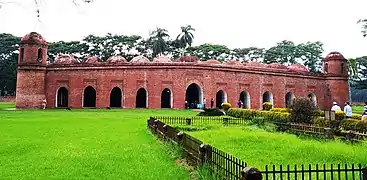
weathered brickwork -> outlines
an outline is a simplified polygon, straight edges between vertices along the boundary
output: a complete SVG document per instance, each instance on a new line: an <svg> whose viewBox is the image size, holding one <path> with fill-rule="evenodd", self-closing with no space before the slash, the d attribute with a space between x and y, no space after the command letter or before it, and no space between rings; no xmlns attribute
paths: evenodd
<svg viewBox="0 0 367 180"><path fill-rule="evenodd" d="M221 90L225 92L225 99L235 107L242 91L246 91L250 97L250 107L254 109L262 109L263 97L264 92L271 92L273 102L275 107L286 107L286 93L291 92L296 97L307 97L311 92L315 95L318 106L323 109L327 109L331 107L333 100L341 104L348 100L348 88L347 75L342 67L347 63L344 57L339 53L334 52L324 59L324 70L326 65L328 72L318 75L308 72L298 66L286 67L274 64L268 65L249 63L230 62L225 64L212 60L205 62L194 62L191 56L187 62L183 56L178 62L171 62L166 58L161 61L155 58L152 63L142 57L129 63L121 57L115 57L110 61L102 63L93 59L84 63L78 63L71 57L60 57L52 64L46 65L46 57L42 54L42 62L37 61L38 48L42 49L43 53L47 53L47 46L43 40L28 46L29 40L21 46L24 50L23 61L19 60L17 84L17 92L16 103L18 108L39 108L42 103L42 99L47 98L47 108L54 108L59 107L58 102L58 89L64 86L67 90L67 106L71 108L83 108L84 89L89 86L93 87L96 91L96 108L105 108L110 106L110 99L111 91L115 86L122 90L122 108L135 108L137 92L142 87L147 91L147 108L161 108L162 91L167 87L171 93L171 108L185 108L185 99L187 87L194 82L200 87L201 95L199 101L205 98L208 107L211 98L216 99L216 93Z"/></svg>

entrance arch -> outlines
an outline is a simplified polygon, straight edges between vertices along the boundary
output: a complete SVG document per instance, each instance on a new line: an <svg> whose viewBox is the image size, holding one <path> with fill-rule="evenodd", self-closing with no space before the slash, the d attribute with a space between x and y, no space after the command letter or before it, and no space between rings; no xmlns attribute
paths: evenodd
<svg viewBox="0 0 367 180"><path fill-rule="evenodd" d="M317 98L315 94L313 93L309 93L308 96L309 99L313 102L316 107L317 105Z"/></svg>
<svg viewBox="0 0 367 180"><path fill-rule="evenodd" d="M144 89L146 88L141 88L137 91L136 98L136 108L147 108L147 98L148 100L147 91Z"/></svg>
<svg viewBox="0 0 367 180"><path fill-rule="evenodd" d="M117 107L121 108L122 106L122 92L120 88L119 87L115 87L111 90L110 97L110 107Z"/></svg>
<svg viewBox="0 0 367 180"><path fill-rule="evenodd" d="M251 108L250 103L250 96L248 92L246 91L242 91L240 95L240 99L243 103L243 107L242 108L250 109Z"/></svg>
<svg viewBox="0 0 367 180"><path fill-rule="evenodd" d="M263 94L263 103L268 102L272 103L273 107L274 106L273 101L273 96L271 92L267 91Z"/></svg>
<svg viewBox="0 0 367 180"><path fill-rule="evenodd" d="M292 92L288 92L285 96L285 102L286 108L290 108L293 104L294 98L295 100L295 96Z"/></svg>
<svg viewBox="0 0 367 180"><path fill-rule="evenodd" d="M63 107L68 107L68 90L64 87L60 87L57 92L56 101L56 107L60 108Z"/></svg>
<svg viewBox="0 0 367 180"><path fill-rule="evenodd" d="M161 108L172 108L172 93L170 89L168 88L166 88L162 91L161 96Z"/></svg>
<svg viewBox="0 0 367 180"><path fill-rule="evenodd" d="M195 84L197 83L193 83L189 85L186 90L185 100L187 101L189 109L190 108L197 108L197 104L201 104L202 102L203 95L202 90L199 85Z"/></svg>
<svg viewBox="0 0 367 180"><path fill-rule="evenodd" d="M96 91L93 87L89 86L84 89L83 98L83 107L96 107Z"/></svg>
<svg viewBox="0 0 367 180"><path fill-rule="evenodd" d="M223 102L227 102L227 97L226 93L222 90L219 90L216 94L216 107L218 108L222 108L221 105Z"/></svg>

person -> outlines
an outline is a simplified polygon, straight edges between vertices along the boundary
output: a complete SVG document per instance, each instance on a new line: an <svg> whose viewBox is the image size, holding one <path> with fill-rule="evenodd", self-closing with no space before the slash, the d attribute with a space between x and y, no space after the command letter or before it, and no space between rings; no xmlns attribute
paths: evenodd
<svg viewBox="0 0 367 180"><path fill-rule="evenodd" d="M206 98L204 98L203 101L203 108L206 109Z"/></svg>
<svg viewBox="0 0 367 180"><path fill-rule="evenodd" d="M185 102L185 109L188 109L188 103L186 99Z"/></svg>
<svg viewBox="0 0 367 180"><path fill-rule="evenodd" d="M346 102L344 108L344 113L345 113L347 118L351 118L352 116L352 109L349 102Z"/></svg>
<svg viewBox="0 0 367 180"><path fill-rule="evenodd" d="M42 104L43 109L46 109L46 105L47 103L46 99L43 99Z"/></svg>
<svg viewBox="0 0 367 180"><path fill-rule="evenodd" d="M367 102L365 102L364 111L364 113L362 114L367 115Z"/></svg>
<svg viewBox="0 0 367 180"><path fill-rule="evenodd" d="M338 106L337 102L333 102L333 107L332 105L331 111L341 110L340 106Z"/></svg>
<svg viewBox="0 0 367 180"><path fill-rule="evenodd" d="M212 97L211 99L211 107L212 109L214 105L214 101Z"/></svg>

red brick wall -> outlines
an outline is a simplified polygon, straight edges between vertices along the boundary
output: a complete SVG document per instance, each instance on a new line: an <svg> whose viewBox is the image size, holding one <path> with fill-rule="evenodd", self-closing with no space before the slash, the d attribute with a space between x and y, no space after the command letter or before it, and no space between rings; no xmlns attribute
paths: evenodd
<svg viewBox="0 0 367 180"><path fill-rule="evenodd" d="M121 87L123 94L123 108L135 108L136 94L137 90L142 87L146 89L148 94L148 108L160 108L161 104L161 92L166 88L171 89L173 96L173 108L184 108L186 88L192 83L198 84L201 88L209 106L210 99L215 97L217 91L222 90L226 92L228 101L235 107L242 91L247 91L250 96L251 108L256 109L261 108L263 92L270 91L273 95L273 100L275 107L285 107L285 96L287 92L292 92L297 97L305 97L312 92L317 96L317 103L322 108L328 108L332 101L335 99L342 102L348 98L348 90L347 81L343 80L326 80L324 76L317 76L306 73L304 74L291 73L277 70L256 70L241 68L222 67L218 68L200 65L194 65L187 63L178 65L132 65L110 66L102 65L94 67L78 66L61 66L53 65L48 67L46 79L46 92L48 107L53 108L56 106L56 93L58 89L63 86L67 88L69 92L69 106L73 108L81 108L84 88L90 85L96 89L97 95L96 104L97 108L104 108L109 106L110 97L110 93L113 87ZM328 98L327 87L335 87L331 91L331 98ZM326 83L331 83L330 86Z"/></svg>
<svg viewBox="0 0 367 180"><path fill-rule="evenodd" d="M45 78L46 68L42 67L36 68L37 67L32 67L28 69L21 69L23 68L18 69L17 79L16 100L16 107L19 108L40 108L42 104L42 101L45 97Z"/></svg>

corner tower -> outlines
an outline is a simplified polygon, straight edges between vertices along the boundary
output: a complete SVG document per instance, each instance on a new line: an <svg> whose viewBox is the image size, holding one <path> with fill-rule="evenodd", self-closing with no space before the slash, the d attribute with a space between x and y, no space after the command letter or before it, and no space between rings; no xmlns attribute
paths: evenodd
<svg viewBox="0 0 367 180"><path fill-rule="evenodd" d="M324 106L329 109L331 108L332 104L335 100L339 105L343 106L345 102L349 100L349 96L348 73L348 62L347 60L341 53L337 52L330 52L323 61L323 72L326 77L326 81L328 89L326 91L326 103L328 103Z"/></svg>
<svg viewBox="0 0 367 180"><path fill-rule="evenodd" d="M16 108L40 108L42 105L42 100L45 99L45 88L46 66L47 50L48 46L44 38L39 34L35 32L30 32L32 33L27 34L21 39L20 43L18 61L17 79L16 96Z"/></svg>

